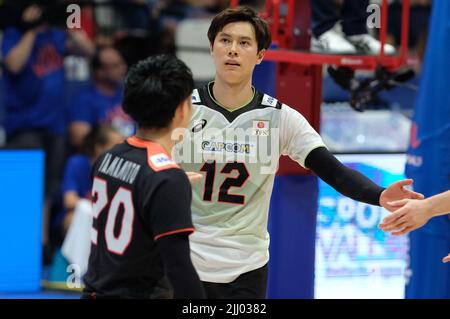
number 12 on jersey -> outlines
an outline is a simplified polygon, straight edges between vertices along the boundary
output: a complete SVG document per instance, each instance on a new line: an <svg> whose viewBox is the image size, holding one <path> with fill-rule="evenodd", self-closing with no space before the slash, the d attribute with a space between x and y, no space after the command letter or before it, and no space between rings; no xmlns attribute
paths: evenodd
<svg viewBox="0 0 450 319"><path fill-rule="evenodd" d="M218 202L237 204L245 204L245 195L228 194L231 187L236 187L240 188L244 186L250 175L244 163L238 162L231 162L224 165L224 166L220 172L222 174L230 174L236 171L239 174L235 177L227 177L222 183L219 188ZM203 166L199 170L206 173L203 197L203 201L212 201L214 190L214 183L216 175L216 160L211 162L205 162Z"/></svg>

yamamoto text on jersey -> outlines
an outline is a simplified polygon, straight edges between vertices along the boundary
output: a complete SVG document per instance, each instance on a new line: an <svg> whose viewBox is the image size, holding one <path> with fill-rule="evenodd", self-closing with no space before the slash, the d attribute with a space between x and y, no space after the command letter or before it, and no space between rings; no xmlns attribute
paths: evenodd
<svg viewBox="0 0 450 319"><path fill-rule="evenodd" d="M124 182L131 184L133 183L138 173L141 166L140 165L130 161L128 161L120 157L116 156L115 157L109 153L107 153L104 158L99 168L99 172L110 176L118 179Z"/></svg>

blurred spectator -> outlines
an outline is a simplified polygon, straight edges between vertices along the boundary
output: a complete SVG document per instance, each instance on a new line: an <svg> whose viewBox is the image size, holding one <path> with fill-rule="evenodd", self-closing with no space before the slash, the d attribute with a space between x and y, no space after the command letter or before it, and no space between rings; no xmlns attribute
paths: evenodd
<svg viewBox="0 0 450 319"><path fill-rule="evenodd" d="M24 7L17 25L8 27L4 30L4 35L1 49L3 58L5 99L5 126L7 137L7 145L16 148L25 148L29 147L42 148L46 154L45 189L45 195L43 243L47 243L49 210L52 198L57 194L59 188L61 171L63 163L65 125L63 109L64 87L65 80L63 63L64 55L71 53L89 55L93 54L94 48L84 32L77 30L67 31L43 19L45 12L48 17L48 11L44 11L45 6L33 4Z"/></svg>
<svg viewBox="0 0 450 319"><path fill-rule="evenodd" d="M91 172L92 165L101 154L115 145L123 142L124 138L118 131L111 126L107 125L101 125L93 128L84 140L83 146L81 154L71 156L66 163L62 185L64 212L63 216L59 218L62 222L63 230L64 234L70 225L77 202L83 198L91 200L91 189L92 185Z"/></svg>
<svg viewBox="0 0 450 319"><path fill-rule="evenodd" d="M74 155L69 158L65 167L64 177L61 185L63 198L63 206L58 215L52 221L53 233L56 246L49 271L48 278L51 282L60 282L64 283L67 279L67 266L74 263L80 267L81 275L85 272L89 255L90 245L90 230L92 221L91 186L92 188L91 170L92 166L95 161L101 154L115 145L115 144L123 142L123 137L114 129L107 125L102 125L94 128L85 139L83 146L82 154Z"/></svg>
<svg viewBox="0 0 450 319"><path fill-rule="evenodd" d="M124 136L131 136L134 132L135 126L133 121L123 112L121 104L122 100L122 85L126 73L127 67L119 51L112 47L100 48L95 54L92 60L92 82L86 87L76 94L73 99L68 111L69 121L69 136L70 142L74 147L79 149L84 139L94 126L100 124L110 124L115 128Z"/></svg>
<svg viewBox="0 0 450 319"><path fill-rule="evenodd" d="M150 55L160 53L161 43L163 40L159 18L159 9L165 1L155 0L96 0L96 14L97 30L96 41L99 46L114 46L119 49L128 65L134 64Z"/></svg>
<svg viewBox="0 0 450 319"><path fill-rule="evenodd" d="M340 54L354 54L358 53L369 54L379 54L382 44L368 33L367 24L368 13L367 8L369 4L369 0L343 0L341 8L338 5L336 0L311 0L312 12L312 28L313 36L311 40L311 51L319 53ZM384 52L389 55L395 53L395 48L389 44L384 44Z"/></svg>

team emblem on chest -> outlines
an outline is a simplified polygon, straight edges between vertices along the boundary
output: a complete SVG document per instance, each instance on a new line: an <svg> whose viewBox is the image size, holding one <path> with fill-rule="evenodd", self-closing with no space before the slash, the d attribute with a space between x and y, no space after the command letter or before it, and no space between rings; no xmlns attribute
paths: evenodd
<svg viewBox="0 0 450 319"><path fill-rule="evenodd" d="M257 136L270 136L270 121L266 120L253 120L252 135Z"/></svg>

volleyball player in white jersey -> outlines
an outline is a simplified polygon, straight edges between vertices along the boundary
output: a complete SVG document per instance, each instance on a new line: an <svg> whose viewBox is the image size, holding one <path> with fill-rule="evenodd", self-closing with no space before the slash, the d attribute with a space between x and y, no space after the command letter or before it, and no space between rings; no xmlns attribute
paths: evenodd
<svg viewBox="0 0 450 319"><path fill-rule="evenodd" d="M194 91L192 96L193 114L188 134L183 143L177 146L174 156L185 171L198 172L204 174L203 181L193 187L192 215L196 232L190 236L192 260L209 298L264 298L266 294L269 235L267 231L269 204L277 165L280 154L287 155L304 167L310 169L341 193L356 200L393 209L386 202L407 198L422 198L422 195L407 190L402 187L411 184L411 180L398 181L385 189L375 184L359 173L343 165L328 151L321 138L300 113L272 97L256 91L252 84L252 76L255 66L263 60L264 54L271 42L270 32L265 21L258 17L253 10L245 8L227 9L214 17L208 32L216 73L214 81Z"/></svg>

